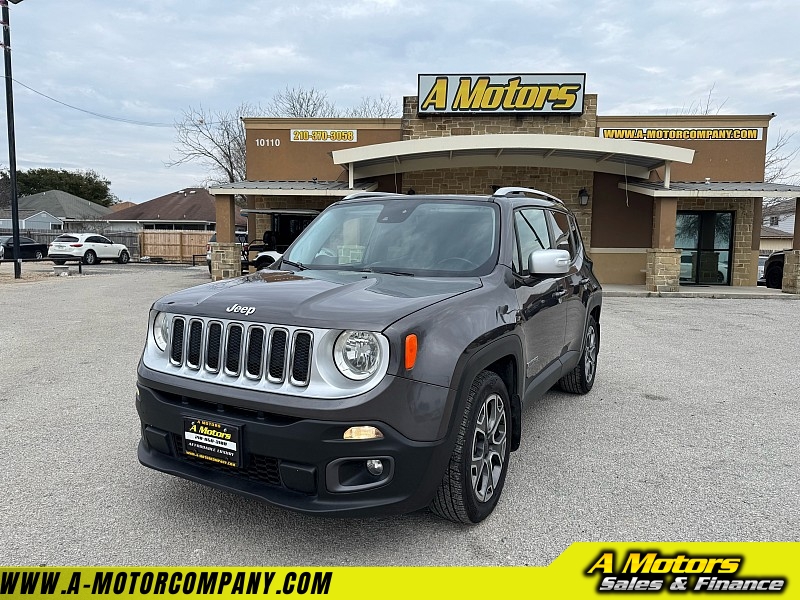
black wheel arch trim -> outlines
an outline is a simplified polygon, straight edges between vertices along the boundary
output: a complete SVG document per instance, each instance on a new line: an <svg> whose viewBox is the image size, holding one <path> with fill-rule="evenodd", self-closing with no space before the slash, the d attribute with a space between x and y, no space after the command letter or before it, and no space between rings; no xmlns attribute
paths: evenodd
<svg viewBox="0 0 800 600"><path fill-rule="evenodd" d="M457 364L453 382L458 384L453 389L455 396L447 430L449 440L455 445L455 435L460 418L464 411L468 392L473 381L479 373L498 361L507 357L511 357L514 371L511 375L515 384L513 389L506 385L511 403L512 428L511 451L518 449L521 436L521 388L524 384L524 378L520 371L523 360L523 348L521 340L516 333L508 333L468 354L464 353ZM498 374L501 378L505 380L502 375Z"/></svg>

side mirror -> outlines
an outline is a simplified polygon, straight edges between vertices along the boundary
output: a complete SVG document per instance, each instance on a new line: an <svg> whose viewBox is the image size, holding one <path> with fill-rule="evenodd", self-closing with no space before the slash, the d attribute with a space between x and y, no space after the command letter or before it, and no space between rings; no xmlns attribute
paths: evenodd
<svg viewBox="0 0 800 600"><path fill-rule="evenodd" d="M569 270L571 262L570 254L567 250L551 249L536 251L530 254L528 262L528 270L531 275L535 274L542 275L555 275L566 274Z"/></svg>

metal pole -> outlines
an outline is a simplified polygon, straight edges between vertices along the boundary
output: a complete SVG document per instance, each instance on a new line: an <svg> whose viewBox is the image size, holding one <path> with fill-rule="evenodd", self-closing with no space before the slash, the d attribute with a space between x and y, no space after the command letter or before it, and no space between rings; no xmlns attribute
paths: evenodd
<svg viewBox="0 0 800 600"><path fill-rule="evenodd" d="M8 130L10 186L11 199L13 242L14 275L17 280L21 277L21 258L17 185L14 119L13 102L13 91L11 57L9 13L7 0L0 0L2 11L3 43L4 53L7 120Z"/></svg>

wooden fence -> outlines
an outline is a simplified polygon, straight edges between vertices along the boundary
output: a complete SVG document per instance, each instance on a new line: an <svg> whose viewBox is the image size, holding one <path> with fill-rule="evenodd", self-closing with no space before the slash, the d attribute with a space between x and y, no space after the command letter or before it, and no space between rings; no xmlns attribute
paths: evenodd
<svg viewBox="0 0 800 600"><path fill-rule="evenodd" d="M191 263L194 255L201 255L205 256L207 244L213 232L192 230L179 231L164 230L144 230L138 233L140 253L142 257L147 256L169 262Z"/></svg>

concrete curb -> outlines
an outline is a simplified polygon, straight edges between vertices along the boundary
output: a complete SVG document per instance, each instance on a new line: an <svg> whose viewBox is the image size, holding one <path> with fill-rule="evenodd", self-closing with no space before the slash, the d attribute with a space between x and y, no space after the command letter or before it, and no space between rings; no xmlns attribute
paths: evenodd
<svg viewBox="0 0 800 600"><path fill-rule="evenodd" d="M739 299L762 300L800 300L800 294L777 293L773 294L763 294L736 292L655 292L632 290L607 290L603 289L603 297L635 297L658 298L695 298L718 299Z"/></svg>

